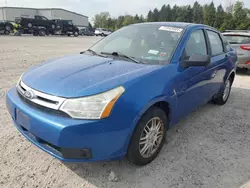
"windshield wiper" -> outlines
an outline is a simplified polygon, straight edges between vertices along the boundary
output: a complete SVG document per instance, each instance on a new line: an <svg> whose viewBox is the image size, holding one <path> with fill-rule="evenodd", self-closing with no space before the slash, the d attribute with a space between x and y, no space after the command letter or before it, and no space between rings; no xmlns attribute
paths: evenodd
<svg viewBox="0 0 250 188"><path fill-rule="evenodd" d="M106 57L105 58L108 56L105 56L96 52L95 51L91 49L88 49L85 51L79 53L82 54L86 52L90 52L95 55L102 57Z"/></svg>
<svg viewBox="0 0 250 188"><path fill-rule="evenodd" d="M101 52L101 54L108 55L117 56L118 57L122 57L130 60L136 63L142 63L142 62L137 60L134 58L118 52L111 52L113 53L105 52Z"/></svg>

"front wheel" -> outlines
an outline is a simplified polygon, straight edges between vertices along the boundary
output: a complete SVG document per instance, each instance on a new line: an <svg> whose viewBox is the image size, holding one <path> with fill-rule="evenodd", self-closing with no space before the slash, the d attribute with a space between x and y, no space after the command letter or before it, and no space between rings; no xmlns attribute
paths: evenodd
<svg viewBox="0 0 250 188"><path fill-rule="evenodd" d="M166 134L166 131L168 123L167 117L164 111L157 107L152 107L142 116L137 125L130 141L127 154L128 160L137 165L142 166L147 164L154 160L156 158L163 146Z"/></svg>
<svg viewBox="0 0 250 188"><path fill-rule="evenodd" d="M39 36L45 36L46 34L45 30L39 30Z"/></svg>
<svg viewBox="0 0 250 188"><path fill-rule="evenodd" d="M79 35L78 31L77 33L76 31L74 34L75 37L78 37Z"/></svg>
<svg viewBox="0 0 250 188"><path fill-rule="evenodd" d="M223 89L215 99L213 99L213 101L215 104L222 105L226 104L227 101L229 97L231 92L232 80L229 78L225 81Z"/></svg>
<svg viewBox="0 0 250 188"><path fill-rule="evenodd" d="M5 30L4 33L5 35L9 35L10 33L10 31L9 30Z"/></svg>

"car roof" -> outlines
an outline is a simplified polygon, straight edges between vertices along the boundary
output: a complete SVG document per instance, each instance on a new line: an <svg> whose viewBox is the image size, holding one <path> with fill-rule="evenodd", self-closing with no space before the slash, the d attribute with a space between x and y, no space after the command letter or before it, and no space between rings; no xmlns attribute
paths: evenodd
<svg viewBox="0 0 250 188"><path fill-rule="evenodd" d="M250 36L250 33L248 32L225 32L221 34L226 35L239 35L246 36Z"/></svg>
<svg viewBox="0 0 250 188"><path fill-rule="evenodd" d="M186 28L188 26L204 26L209 28L213 28L212 27L202 24L189 23L185 22L146 22L142 23L139 23L134 25L143 25L148 24L155 25L168 26L173 27Z"/></svg>

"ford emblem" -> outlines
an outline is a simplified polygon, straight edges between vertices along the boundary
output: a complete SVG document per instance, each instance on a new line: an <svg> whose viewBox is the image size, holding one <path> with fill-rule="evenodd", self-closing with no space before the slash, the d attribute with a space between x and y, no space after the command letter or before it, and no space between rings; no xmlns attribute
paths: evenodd
<svg viewBox="0 0 250 188"><path fill-rule="evenodd" d="M34 92L30 90L28 90L24 92L24 96L29 99L33 99L35 96Z"/></svg>

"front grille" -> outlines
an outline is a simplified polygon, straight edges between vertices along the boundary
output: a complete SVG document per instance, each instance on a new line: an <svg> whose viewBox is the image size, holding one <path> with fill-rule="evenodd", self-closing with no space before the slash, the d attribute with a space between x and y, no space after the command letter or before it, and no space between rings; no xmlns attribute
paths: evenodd
<svg viewBox="0 0 250 188"><path fill-rule="evenodd" d="M22 101L26 104L32 108L34 108L45 113L47 113L53 115L64 117L70 118L71 117L67 114L61 111L48 108L35 103L27 99L21 94L18 92L17 92Z"/></svg>
<svg viewBox="0 0 250 188"><path fill-rule="evenodd" d="M33 103L37 104L44 107L56 110L60 110L59 109L62 104L66 99L61 97L59 97L52 95L47 94L31 88L25 84L21 81L20 81L17 86L17 91L25 98Z"/></svg>

